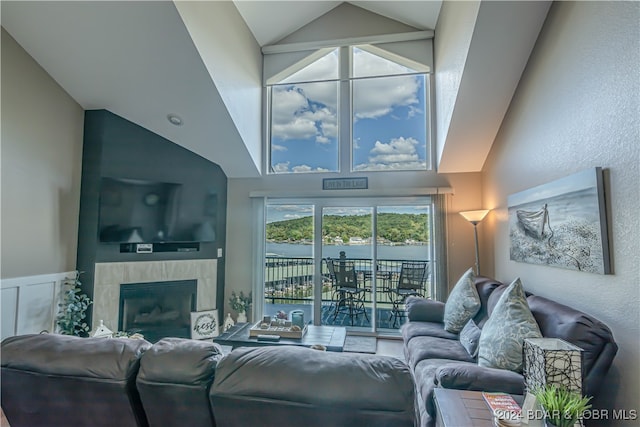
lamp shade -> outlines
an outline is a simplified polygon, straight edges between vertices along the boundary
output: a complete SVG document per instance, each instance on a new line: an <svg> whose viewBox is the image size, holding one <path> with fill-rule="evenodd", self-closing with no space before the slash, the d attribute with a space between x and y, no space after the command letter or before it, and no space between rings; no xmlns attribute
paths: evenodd
<svg viewBox="0 0 640 427"><path fill-rule="evenodd" d="M459 212L466 220L472 223L476 223L476 224L482 221L489 212L489 210L475 210L471 211L465 211Z"/></svg>
<svg viewBox="0 0 640 427"><path fill-rule="evenodd" d="M524 363L525 390L530 392L548 385L556 385L578 393L582 393L582 349L561 339L553 338L526 338L523 345Z"/></svg>

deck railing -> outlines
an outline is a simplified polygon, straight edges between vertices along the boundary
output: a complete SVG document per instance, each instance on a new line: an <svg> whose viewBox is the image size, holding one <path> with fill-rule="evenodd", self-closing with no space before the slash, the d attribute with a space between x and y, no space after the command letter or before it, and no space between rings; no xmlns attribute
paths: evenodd
<svg viewBox="0 0 640 427"><path fill-rule="evenodd" d="M264 287L265 301L274 304L311 304L313 299L313 285L314 261L310 258L282 257L266 257L265 266L265 280ZM397 285L401 268L403 262L413 262L417 260L395 260L377 259L378 273L376 280L376 300L378 304L391 306L393 297L389 291ZM365 303L372 302L372 259L346 258L346 260L353 261L358 272L358 283L369 292L365 292ZM325 259L322 259L322 302L331 302L331 280ZM430 296L431 275L427 273L423 291L424 296ZM427 272L431 271L427 267Z"/></svg>

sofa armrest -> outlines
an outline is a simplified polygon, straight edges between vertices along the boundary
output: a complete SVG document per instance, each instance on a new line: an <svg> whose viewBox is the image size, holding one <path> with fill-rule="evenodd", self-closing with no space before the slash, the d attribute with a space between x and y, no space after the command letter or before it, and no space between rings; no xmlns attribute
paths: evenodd
<svg viewBox="0 0 640 427"><path fill-rule="evenodd" d="M490 368L468 363L450 363L442 366L436 372L435 381L440 387L454 389L483 391L502 392L513 394L524 394L524 378L521 374L511 371L503 369Z"/></svg>
<svg viewBox="0 0 640 427"><path fill-rule="evenodd" d="M408 319L412 321L439 322L443 322L445 304L442 302L415 296L411 296L406 299L405 303Z"/></svg>

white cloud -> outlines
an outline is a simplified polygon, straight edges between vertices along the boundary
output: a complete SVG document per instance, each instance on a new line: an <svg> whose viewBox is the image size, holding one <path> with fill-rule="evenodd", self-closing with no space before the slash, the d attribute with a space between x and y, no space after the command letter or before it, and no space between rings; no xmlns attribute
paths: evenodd
<svg viewBox="0 0 640 427"><path fill-rule="evenodd" d="M282 162L284 163L279 163L273 166L273 171L276 173L284 173L289 171L289 166L290 162Z"/></svg>
<svg viewBox="0 0 640 427"><path fill-rule="evenodd" d="M304 164L293 166L291 167L289 161L285 162L279 163L273 166L273 173L296 173L319 172L329 172L329 169L320 167L314 167Z"/></svg>
<svg viewBox="0 0 640 427"><path fill-rule="evenodd" d="M319 142L323 143L327 142L337 134L337 119L335 111L328 107L315 104L311 102L311 98L307 98L305 91L298 87L290 86L274 88L272 95L272 136L285 140L308 140L315 139ZM336 100L334 95L334 105Z"/></svg>
<svg viewBox="0 0 640 427"><path fill-rule="evenodd" d="M274 151L288 151L288 148L284 146L276 144L272 144L271 148L273 152Z"/></svg>
<svg viewBox="0 0 640 427"><path fill-rule="evenodd" d="M383 143L377 140L371 151L367 163L356 165L355 169L360 171L365 170L408 170L425 169L426 162L420 159L416 149L419 143L415 138L409 138L400 137L392 139L389 143Z"/></svg>
<svg viewBox="0 0 640 427"><path fill-rule="evenodd" d="M405 106L411 106L419 103L417 92L420 87L420 83L417 77L413 76L403 76L399 77L389 77L366 80L362 80L354 82L354 114L357 119L363 119L367 118L374 119L391 113L396 107Z"/></svg>
<svg viewBox="0 0 640 427"><path fill-rule="evenodd" d="M318 167L314 168L308 165L304 164L300 165L299 165L292 167L292 172L297 173L318 172L328 172L329 170L325 168Z"/></svg>

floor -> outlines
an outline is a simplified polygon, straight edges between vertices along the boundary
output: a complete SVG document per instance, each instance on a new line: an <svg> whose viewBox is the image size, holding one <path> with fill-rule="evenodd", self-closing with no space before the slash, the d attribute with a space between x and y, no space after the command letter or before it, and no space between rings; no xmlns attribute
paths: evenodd
<svg viewBox="0 0 640 427"><path fill-rule="evenodd" d="M397 357L404 360L403 346L403 342L401 339L383 338L378 338L377 345L376 354L381 355Z"/></svg>

